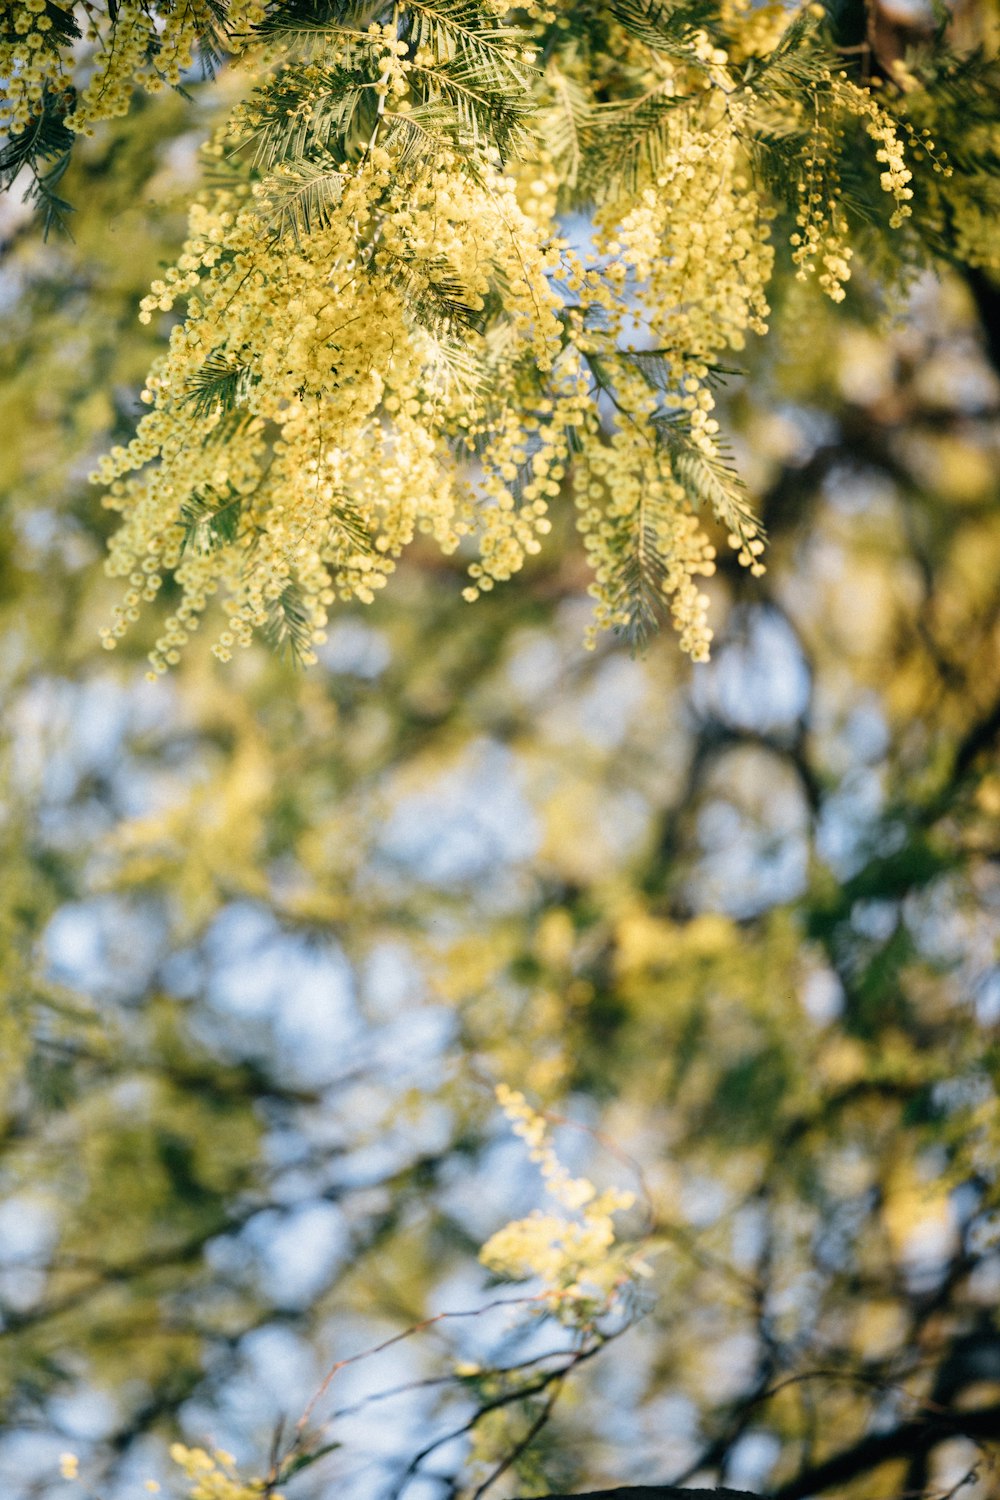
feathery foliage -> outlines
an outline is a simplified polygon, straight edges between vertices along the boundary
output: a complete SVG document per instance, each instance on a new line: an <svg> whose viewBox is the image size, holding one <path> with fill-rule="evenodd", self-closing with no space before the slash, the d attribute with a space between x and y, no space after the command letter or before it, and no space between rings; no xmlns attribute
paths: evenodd
<svg viewBox="0 0 1000 1500"><path fill-rule="evenodd" d="M239 531L243 498L231 485L222 496L210 491L196 491L182 507L180 524L183 528L182 551L210 552L235 540Z"/></svg>
<svg viewBox="0 0 1000 1500"><path fill-rule="evenodd" d="M248 365L232 361L221 351L215 351L187 381L187 399L191 404L196 416L203 418L212 417L219 413L228 414L245 404L252 373Z"/></svg>

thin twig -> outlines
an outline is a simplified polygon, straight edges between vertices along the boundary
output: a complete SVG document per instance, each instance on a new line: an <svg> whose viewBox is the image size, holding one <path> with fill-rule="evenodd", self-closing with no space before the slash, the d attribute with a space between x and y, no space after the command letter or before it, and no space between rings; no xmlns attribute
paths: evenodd
<svg viewBox="0 0 1000 1500"><path fill-rule="evenodd" d="M552 1411L562 1391L564 1382L561 1380L555 1385L541 1411L524 1436L478 1487L473 1493L471 1500L479 1500L493 1484L527 1449L548 1421Z"/></svg>

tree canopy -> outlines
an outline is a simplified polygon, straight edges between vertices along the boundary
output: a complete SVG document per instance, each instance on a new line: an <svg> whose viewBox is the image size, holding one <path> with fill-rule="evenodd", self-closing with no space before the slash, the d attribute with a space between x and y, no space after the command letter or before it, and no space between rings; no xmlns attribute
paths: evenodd
<svg viewBox="0 0 1000 1500"><path fill-rule="evenodd" d="M626 1492L635 1500L694 1484L797 1500L995 1494L999 1396L1000 597L997 15L986 5L945 12L620 0L606 4L78 3L26 0L0 8L3 146L0 530L3 744L0 766L0 1469L6 1495L126 1499L150 1484L201 1500L367 1500ZM665 612L694 664L655 628ZM188 639L207 613L215 645Z"/></svg>

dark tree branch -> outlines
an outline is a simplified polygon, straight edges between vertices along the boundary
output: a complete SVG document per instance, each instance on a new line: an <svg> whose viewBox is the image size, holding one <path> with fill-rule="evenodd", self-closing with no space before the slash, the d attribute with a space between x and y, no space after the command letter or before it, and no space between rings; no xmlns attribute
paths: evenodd
<svg viewBox="0 0 1000 1500"><path fill-rule="evenodd" d="M959 1435L977 1441L1000 1442L1000 1402L986 1407L951 1411L938 1417L920 1416L889 1431L867 1435L851 1446L804 1470L772 1492L770 1500L803 1500L874 1470L882 1464L897 1459L911 1459L920 1450L928 1452L940 1443Z"/></svg>
<svg viewBox="0 0 1000 1500"><path fill-rule="evenodd" d="M963 276L975 303L979 315L985 349L994 369L1000 375L1000 289L987 274L975 267L964 267Z"/></svg>
<svg viewBox="0 0 1000 1500"><path fill-rule="evenodd" d="M954 764L953 780L958 783L965 777L980 754L991 749L1000 732L1000 698L986 714L972 725L958 746Z"/></svg>
<svg viewBox="0 0 1000 1500"><path fill-rule="evenodd" d="M938 1416L923 1415L886 1432L867 1435L851 1446L804 1470L769 1494L766 1500L802 1500L871 1472L883 1464L898 1459L911 1459L919 1452L928 1453L939 1444L959 1435L979 1442L1000 1443L1000 1402L988 1406L966 1410L953 1410ZM696 1490L669 1485L653 1485L589 1491L579 1495L555 1494L545 1496L542 1500L709 1500L762 1500L746 1492L724 1488Z"/></svg>

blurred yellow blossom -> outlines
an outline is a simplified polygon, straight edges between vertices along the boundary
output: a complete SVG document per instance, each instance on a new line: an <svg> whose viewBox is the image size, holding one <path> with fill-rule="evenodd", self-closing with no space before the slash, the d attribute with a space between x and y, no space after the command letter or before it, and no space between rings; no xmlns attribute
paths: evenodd
<svg viewBox="0 0 1000 1500"><path fill-rule="evenodd" d="M234 1456L223 1449L215 1449L211 1453L201 1448L189 1448L179 1442L170 1447L170 1457L184 1473L189 1483L188 1500L255 1500L266 1493L273 1500L285 1500L282 1495L269 1486L269 1482L261 1478L243 1479L236 1472Z"/></svg>
<svg viewBox="0 0 1000 1500"><path fill-rule="evenodd" d="M545 1214L537 1210L526 1218L509 1223L491 1237L480 1251L480 1259L490 1270L513 1279L540 1278L545 1285L545 1298L557 1306L559 1316L568 1321L593 1318L611 1307L622 1289L647 1270L633 1251L616 1244L613 1215L634 1205L634 1194L612 1188L600 1194L589 1180L569 1176L550 1143L546 1121L529 1105L522 1094L501 1083L496 1090L498 1100L517 1133L529 1147L532 1160L538 1163L550 1195L567 1211L561 1214Z"/></svg>

